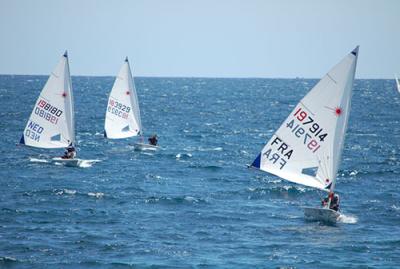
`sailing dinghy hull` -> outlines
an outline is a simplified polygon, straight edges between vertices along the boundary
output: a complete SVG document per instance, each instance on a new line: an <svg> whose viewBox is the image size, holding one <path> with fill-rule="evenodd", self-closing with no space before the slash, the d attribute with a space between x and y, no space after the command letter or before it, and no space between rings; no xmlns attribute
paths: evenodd
<svg viewBox="0 0 400 269"><path fill-rule="evenodd" d="M79 167L82 162L82 160L80 159L75 159L77 158L71 159L65 159L60 157L51 158L54 163L60 163L66 166L73 167Z"/></svg>
<svg viewBox="0 0 400 269"><path fill-rule="evenodd" d="M306 219L308 220L315 221L319 221L329 223L336 223L340 215L339 213L331 209L325 208L320 208L304 207L304 214Z"/></svg>
<svg viewBox="0 0 400 269"><path fill-rule="evenodd" d="M155 151L160 147L152 145L143 143L135 143L134 146L135 150L140 151Z"/></svg>

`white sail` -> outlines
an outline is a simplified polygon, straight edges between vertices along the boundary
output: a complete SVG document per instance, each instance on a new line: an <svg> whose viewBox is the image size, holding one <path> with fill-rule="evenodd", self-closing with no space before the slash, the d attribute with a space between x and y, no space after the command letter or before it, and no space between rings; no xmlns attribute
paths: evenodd
<svg viewBox="0 0 400 269"><path fill-rule="evenodd" d="M60 61L48 79L38 98L21 138L20 143L29 146L41 148L62 148L74 144L75 138L74 113L72 89L67 52L65 52Z"/></svg>
<svg viewBox="0 0 400 269"><path fill-rule="evenodd" d="M104 134L106 138L114 139L131 137L141 134L142 129L138 99L128 60L127 57L116 78L108 100L108 102L105 120L105 129Z"/></svg>
<svg viewBox="0 0 400 269"><path fill-rule="evenodd" d="M400 81L397 77L396 75L395 77L397 88L397 89L399 92L400 94Z"/></svg>
<svg viewBox="0 0 400 269"><path fill-rule="evenodd" d="M272 137L255 160L251 166L276 175L284 179L300 184L324 190L333 190L340 161L350 111L351 97L358 53L358 46L323 77L317 84L297 105L289 116Z"/></svg>

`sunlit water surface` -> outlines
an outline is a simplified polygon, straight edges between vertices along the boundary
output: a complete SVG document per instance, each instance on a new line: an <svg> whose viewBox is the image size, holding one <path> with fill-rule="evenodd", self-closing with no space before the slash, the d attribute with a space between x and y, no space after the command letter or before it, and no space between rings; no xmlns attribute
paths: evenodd
<svg viewBox="0 0 400 269"><path fill-rule="evenodd" d="M134 152L132 145L136 139L108 140L103 139L103 126L108 94L113 82L113 77L73 77L79 158L99 161L74 168L47 162L51 157L60 155L63 150L45 150L16 146L38 95L48 77L42 76L0 76L0 129L2 133L0 149L2 156L0 165L0 267L31 268L275 268L394 268L400 266L400 196L398 191L400 176L400 97L393 80L356 80L348 131L337 183L337 191L341 194L343 218L334 226L305 221L301 206L317 206L323 193L284 181L274 176L246 168L246 164L251 163L266 142L298 102L318 81L303 79L214 79L172 78L137 78L136 83L146 136L157 132L162 149L156 153Z"/></svg>

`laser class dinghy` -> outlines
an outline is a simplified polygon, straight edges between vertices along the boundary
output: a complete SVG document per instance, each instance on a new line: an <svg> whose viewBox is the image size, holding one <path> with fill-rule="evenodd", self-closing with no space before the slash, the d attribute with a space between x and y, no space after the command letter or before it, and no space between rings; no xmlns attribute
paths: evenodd
<svg viewBox="0 0 400 269"><path fill-rule="evenodd" d="M69 166L78 166L83 160L76 158L75 145L75 133L74 110L72 88L67 52L65 52L58 64L49 77L37 100L19 143L21 144L33 147L50 149L57 148L66 148L65 156L53 158L53 162L63 163Z"/></svg>
<svg viewBox="0 0 400 269"><path fill-rule="evenodd" d="M158 150L157 142L157 138L153 136L152 144L143 143L143 139L142 135L143 129L141 122L140 110L136 91L128 59L127 57L116 78L109 97L105 120L105 126L104 137L111 139L117 139L140 136L140 142L134 144L136 150Z"/></svg>
<svg viewBox="0 0 400 269"><path fill-rule="evenodd" d="M334 191L338 169L343 149L344 139L348 122L351 102L351 97L358 55L358 47L357 47L326 74L297 105L289 116L264 147L251 166L278 176L289 181L329 192L329 196L323 203L321 208L304 207L304 212L307 219L317 220L327 222L336 222L339 216L338 207L339 200Z"/></svg>

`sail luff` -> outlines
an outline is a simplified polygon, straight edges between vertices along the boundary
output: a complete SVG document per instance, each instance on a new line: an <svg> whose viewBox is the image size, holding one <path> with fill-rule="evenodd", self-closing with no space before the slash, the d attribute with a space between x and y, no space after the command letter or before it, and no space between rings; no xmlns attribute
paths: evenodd
<svg viewBox="0 0 400 269"><path fill-rule="evenodd" d="M141 121L141 116L139 104L138 97L131 69L130 64L128 60L128 58L126 58L126 61L128 65L129 84L130 84L129 88L131 89L132 93L131 97L131 101L133 104L135 112L134 115L139 127L139 133L142 134L143 132L143 127Z"/></svg>
<svg viewBox="0 0 400 269"><path fill-rule="evenodd" d="M66 61L65 65L64 82L64 88L66 92L65 105L66 109L67 123L69 132L70 140L70 144L75 145L75 125L74 106L74 102L72 84L70 73L69 62L67 51L66 51L64 55Z"/></svg>
<svg viewBox="0 0 400 269"><path fill-rule="evenodd" d="M331 177L332 179L332 183L329 189L333 192L336 184L337 174L341 162L341 158L343 151L345 137L347 130L350 112L353 87L357 63L359 46L357 46L349 55L354 55L354 59L350 68L350 72L348 72L348 76L346 80L346 84L344 94L342 98L342 102L340 107L344 107L344 117L343 121L342 128L335 128L335 143L333 143L333 154L332 155L335 159L332 166L332 173ZM337 148L334 145L339 145ZM341 122L337 122L337 124Z"/></svg>

